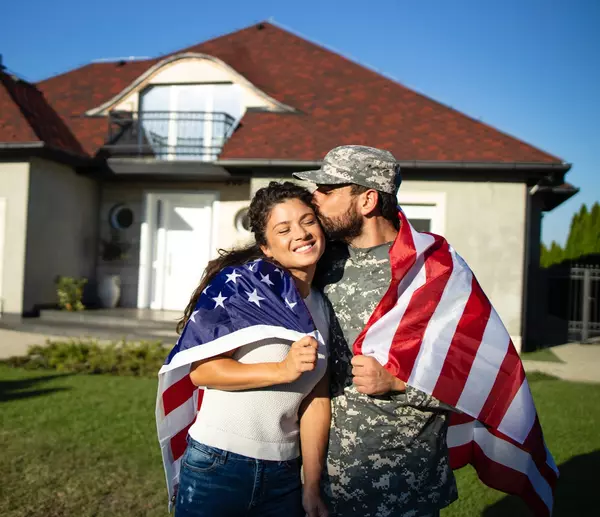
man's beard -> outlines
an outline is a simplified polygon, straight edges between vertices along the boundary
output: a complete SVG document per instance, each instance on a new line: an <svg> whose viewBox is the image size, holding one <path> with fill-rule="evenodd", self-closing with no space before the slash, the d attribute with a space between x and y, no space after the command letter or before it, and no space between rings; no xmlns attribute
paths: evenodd
<svg viewBox="0 0 600 517"><path fill-rule="evenodd" d="M363 218L352 204L346 213L342 216L335 218L330 218L325 216L320 212L318 212L319 219L327 237L331 240L342 241L348 243L353 239L357 237L362 233L363 225Z"/></svg>

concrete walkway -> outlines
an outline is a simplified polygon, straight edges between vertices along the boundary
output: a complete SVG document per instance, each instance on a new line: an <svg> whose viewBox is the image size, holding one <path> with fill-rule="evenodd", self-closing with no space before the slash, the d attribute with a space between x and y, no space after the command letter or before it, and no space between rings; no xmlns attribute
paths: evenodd
<svg viewBox="0 0 600 517"><path fill-rule="evenodd" d="M558 377L565 380L600 383L600 345L565 344L551 349L562 362L531 361L527 360L523 361L526 371L531 372L537 371ZM0 359L26 354L29 346L36 345L43 345L49 339L69 339L68 337L36 333L31 333L4 329L0 329Z"/></svg>
<svg viewBox="0 0 600 517"><path fill-rule="evenodd" d="M551 349L562 362L532 361L527 360L523 361L526 372L532 372L537 371L558 377L565 380L600 383L600 345L565 344L567 345L556 346Z"/></svg>
<svg viewBox="0 0 600 517"><path fill-rule="evenodd" d="M29 347L35 345L44 345L48 339L61 339L60 337L41 334L29 333L3 329L0 329L0 359L5 359L12 356L21 356L26 354Z"/></svg>

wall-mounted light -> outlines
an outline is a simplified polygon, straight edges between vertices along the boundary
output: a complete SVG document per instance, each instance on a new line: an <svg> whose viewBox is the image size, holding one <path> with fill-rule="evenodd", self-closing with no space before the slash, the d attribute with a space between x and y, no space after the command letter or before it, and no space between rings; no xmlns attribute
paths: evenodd
<svg viewBox="0 0 600 517"><path fill-rule="evenodd" d="M130 208L123 204L117 204L110 209L108 218L111 227L115 229L122 230L127 229L133 225L134 219L133 211Z"/></svg>
<svg viewBox="0 0 600 517"><path fill-rule="evenodd" d="M248 215L248 207L244 207L237 212L234 219L234 224L237 231L243 233L250 233L250 221Z"/></svg>

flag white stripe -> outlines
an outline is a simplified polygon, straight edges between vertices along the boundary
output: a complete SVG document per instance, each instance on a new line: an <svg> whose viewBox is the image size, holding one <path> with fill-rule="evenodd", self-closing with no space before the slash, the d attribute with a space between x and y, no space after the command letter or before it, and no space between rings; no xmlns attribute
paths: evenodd
<svg viewBox="0 0 600 517"><path fill-rule="evenodd" d="M433 392L444 364L446 356L471 293L472 281L472 272L464 266L462 261L452 249L451 251L453 269L438 305L425 331L422 344L419 350L408 384L429 393Z"/></svg>
<svg viewBox="0 0 600 517"><path fill-rule="evenodd" d="M447 441L449 448L456 447L475 441L489 460L525 474L529 479L538 495L551 512L553 503L553 495L551 487L542 475L530 454L514 445L492 434L478 420L464 424L450 426L448 430Z"/></svg>
<svg viewBox="0 0 600 517"><path fill-rule="evenodd" d="M433 236L416 232L410 225L412 236L416 252L416 262L410 270L402 279L398 287L398 299L394 307L373 324L367 332L362 344L362 355L374 357L380 364L384 365L388 362L390 349L399 324L402 319L414 292L426 282L426 273L423 254L436 241Z"/></svg>
<svg viewBox="0 0 600 517"><path fill-rule="evenodd" d="M538 495L551 512L553 504L553 495L551 487L541 474L531 455L507 441L501 439L488 432L482 424L476 422L474 433L475 442L479 445L483 452L490 460L523 473L528 477Z"/></svg>
<svg viewBox="0 0 600 517"><path fill-rule="evenodd" d="M282 327L278 327L270 325L256 325L241 329L218 338L210 342L180 351L173 357L170 363L162 366L159 372L159 375L184 365L187 365L200 360L212 357L237 348L262 340L272 338L280 339L293 342L297 341L307 335L315 337L318 341L322 343L322 338L317 331L307 334Z"/></svg>
<svg viewBox="0 0 600 517"><path fill-rule="evenodd" d="M549 467L555 472L557 476L559 475L559 471L554 460L552 455L546 445L545 440L544 441L544 446L546 453L546 462Z"/></svg>
<svg viewBox="0 0 600 517"><path fill-rule="evenodd" d="M478 349L466 382L456 407L470 415L477 417L480 413L487 399L496 379L501 365L507 352L510 342L510 338L503 325L496 311L492 308L490 316L483 335L482 341Z"/></svg>
<svg viewBox="0 0 600 517"><path fill-rule="evenodd" d="M194 402L194 398L190 397L187 401L171 411L169 414L157 420L157 427L159 439L161 445L167 441L173 436L179 432L193 421L196 415L196 405Z"/></svg>
<svg viewBox="0 0 600 517"><path fill-rule="evenodd" d="M536 416L536 411L528 383L525 377L522 384L503 417L498 428L499 431L515 439L521 443L526 439L534 424Z"/></svg>
<svg viewBox="0 0 600 517"><path fill-rule="evenodd" d="M365 336L362 346L362 355L374 357L380 364L384 365L388 362L390 349L399 324L402 319L414 292L426 283L426 274L422 256L417 259L418 264L414 269L415 275L406 275L400 284L398 290L400 295L395 306L385 314L370 327Z"/></svg>
<svg viewBox="0 0 600 517"><path fill-rule="evenodd" d="M160 379L162 388L161 393L162 393L171 386L179 381L190 373L189 365L191 365L191 361L187 366L187 369L183 366L164 372L163 376Z"/></svg>

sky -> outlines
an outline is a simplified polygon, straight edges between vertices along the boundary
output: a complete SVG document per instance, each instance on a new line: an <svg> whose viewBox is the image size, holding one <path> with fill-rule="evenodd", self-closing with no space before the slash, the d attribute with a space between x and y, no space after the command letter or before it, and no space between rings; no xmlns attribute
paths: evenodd
<svg viewBox="0 0 600 517"><path fill-rule="evenodd" d="M0 53L7 68L32 83L97 60L128 56L155 57L272 18L276 23L382 73L411 88L538 147L574 165L566 180L582 189L578 195L543 217L543 241L565 243L572 214L585 202L589 206L600 197L600 0L330 0L293 2L253 0L232 0L225 2L165 0L82 2L78 0L29 0L25 2L4 2L0 14Z"/></svg>

